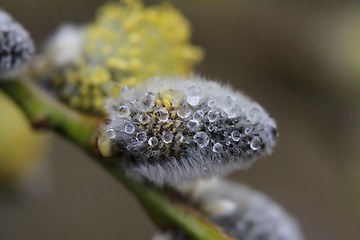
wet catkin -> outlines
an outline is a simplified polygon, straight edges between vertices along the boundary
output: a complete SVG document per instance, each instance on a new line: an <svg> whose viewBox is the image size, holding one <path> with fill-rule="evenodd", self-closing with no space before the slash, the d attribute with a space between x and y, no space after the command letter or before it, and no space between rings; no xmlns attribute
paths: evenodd
<svg viewBox="0 0 360 240"><path fill-rule="evenodd" d="M167 184L171 185L177 183L225 173L248 166L256 157L271 153L276 141L277 132L274 120L265 112L261 106L239 92L235 91L216 82L197 77L193 77L189 79L177 78L162 79L158 78L151 80L141 87L123 92L120 100L113 99L108 102L109 122L102 127L102 135L98 142L103 155L123 154L128 156L122 160L126 166L127 174L137 180L149 180L159 185Z"/></svg>

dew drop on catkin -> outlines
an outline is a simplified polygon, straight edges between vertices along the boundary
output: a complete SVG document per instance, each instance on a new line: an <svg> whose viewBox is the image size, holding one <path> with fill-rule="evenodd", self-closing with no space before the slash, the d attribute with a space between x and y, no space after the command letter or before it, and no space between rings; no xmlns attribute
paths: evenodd
<svg viewBox="0 0 360 240"><path fill-rule="evenodd" d="M140 181L147 180L159 185L173 185L181 182L223 174L249 166L257 157L271 153L276 141L277 133L275 122L260 105L239 92L215 82L198 77L193 77L189 79L178 78L156 79L150 80L143 86L123 94L121 100L109 100L107 108L109 112L109 122L102 126L104 132L112 129L116 132L110 140L112 154L124 154L122 161L129 176Z"/></svg>

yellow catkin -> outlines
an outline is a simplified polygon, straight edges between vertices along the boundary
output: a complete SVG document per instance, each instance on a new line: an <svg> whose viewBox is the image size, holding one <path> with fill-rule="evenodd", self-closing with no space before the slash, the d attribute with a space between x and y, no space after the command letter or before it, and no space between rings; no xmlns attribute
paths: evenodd
<svg viewBox="0 0 360 240"><path fill-rule="evenodd" d="M66 70L61 82L57 78L57 86L61 86L59 96L76 108L88 111L97 114L103 113L103 106L99 104L110 94L108 84L119 83L123 86L137 86L151 77L164 76L186 75L191 73L194 65L200 62L203 57L203 51L190 43L191 30L189 22L181 13L169 3L147 6L138 0L123 0L116 3L107 4L98 11L95 21L86 27L85 34L83 52L75 64ZM163 103L166 108L171 107L167 101ZM99 89L100 93L93 94L93 89ZM71 88L71 94L64 94L67 90ZM92 99L90 105L89 104L86 99ZM83 85L89 86L84 89Z"/></svg>

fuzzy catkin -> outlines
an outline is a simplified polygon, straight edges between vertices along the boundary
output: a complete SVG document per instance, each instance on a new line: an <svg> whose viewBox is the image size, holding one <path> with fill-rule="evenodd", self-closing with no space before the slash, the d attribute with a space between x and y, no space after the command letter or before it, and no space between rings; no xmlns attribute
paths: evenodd
<svg viewBox="0 0 360 240"><path fill-rule="evenodd" d="M140 0L122 0L108 3L99 9L93 22L83 27L69 26L62 27L50 40L40 62L48 76L44 76L42 84L51 90L63 101L71 107L91 114L100 115L105 115L104 103L107 96L113 91L119 90L112 88L114 82L121 88L127 86L138 86L149 78L162 74L167 76L180 75L184 76L190 73L195 65L201 61L203 54L201 49L191 44L191 25L182 13L169 3L163 3L151 5L146 5Z"/></svg>
<svg viewBox="0 0 360 240"><path fill-rule="evenodd" d="M128 175L139 181L148 180L158 185L173 185L178 183L230 172L248 166L256 157L271 153L275 144L277 133L275 121L265 112L261 106L241 93L215 82L198 77L192 77L191 79L175 78L162 79L158 78L150 80L142 87L124 92L120 100L113 99L109 101L107 108L109 112L109 122L102 127L102 136L99 140L99 145L104 155L113 155L117 153L127 155L123 161Z"/></svg>
<svg viewBox="0 0 360 240"><path fill-rule="evenodd" d="M237 239L246 240L303 240L302 234L295 220L279 205L263 194L247 187L243 185L224 180L220 180L212 183L198 199L195 199L196 204L211 218L214 223L226 230L229 234Z"/></svg>
<svg viewBox="0 0 360 240"><path fill-rule="evenodd" d="M80 57L84 47L84 27L71 24L64 24L60 26L50 38L47 42L45 48L44 52L37 60L37 64L42 64L44 68L54 70L54 68L62 69L67 67L75 63Z"/></svg>
<svg viewBox="0 0 360 240"><path fill-rule="evenodd" d="M304 238L300 229L295 220L279 205L263 194L240 184L224 180L217 180L213 181L204 181L191 185L181 190L193 205L205 214L212 222L219 226L228 234L236 239L243 240L303 240ZM174 231L156 235L152 240L190 240L192 239L181 231Z"/></svg>
<svg viewBox="0 0 360 240"><path fill-rule="evenodd" d="M34 45L27 31L17 22L8 14L4 11L0 9L0 79L5 79L13 77L18 74L24 69L28 62L31 58L34 52Z"/></svg>

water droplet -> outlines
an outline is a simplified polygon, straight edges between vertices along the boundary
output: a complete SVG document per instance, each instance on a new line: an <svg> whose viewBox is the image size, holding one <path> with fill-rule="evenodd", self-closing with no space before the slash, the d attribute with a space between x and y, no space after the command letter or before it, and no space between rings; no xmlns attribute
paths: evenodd
<svg viewBox="0 0 360 240"><path fill-rule="evenodd" d="M260 107L256 106L252 108L251 108L249 112L248 117L250 121L257 121L259 120L259 116L261 116L261 111Z"/></svg>
<svg viewBox="0 0 360 240"><path fill-rule="evenodd" d="M107 130L106 133L108 138L113 139L116 137L116 133L115 133L114 129L111 129L111 128Z"/></svg>
<svg viewBox="0 0 360 240"><path fill-rule="evenodd" d="M128 107L124 105L123 105L119 107L118 110L119 116L125 118L123 117L128 117L130 115L130 111Z"/></svg>
<svg viewBox="0 0 360 240"><path fill-rule="evenodd" d="M132 123L128 123L125 127L125 132L129 134L133 133L135 131L135 127Z"/></svg>
<svg viewBox="0 0 360 240"><path fill-rule="evenodd" d="M210 110L208 113L208 118L210 122L215 122L219 117L219 112L215 110Z"/></svg>
<svg viewBox="0 0 360 240"><path fill-rule="evenodd" d="M173 137L173 133L168 131L167 131L163 133L162 140L165 141L163 142L167 144L171 142L172 142Z"/></svg>
<svg viewBox="0 0 360 240"><path fill-rule="evenodd" d="M215 102L213 100L209 100L207 104L209 108L210 107L211 108L215 106Z"/></svg>
<svg viewBox="0 0 360 240"><path fill-rule="evenodd" d="M209 139L208 135L204 132L197 132L194 136L194 141L201 147L206 147L209 143L210 140Z"/></svg>
<svg viewBox="0 0 360 240"><path fill-rule="evenodd" d="M236 117L237 108L236 103L236 98L230 96L226 96L222 101L223 108L225 112L226 113L228 118L232 118Z"/></svg>
<svg viewBox="0 0 360 240"><path fill-rule="evenodd" d="M218 153L222 153L223 151L223 145L219 143L215 143L213 146L213 152Z"/></svg>
<svg viewBox="0 0 360 240"><path fill-rule="evenodd" d="M251 128L247 127L244 129L244 133L247 134L249 134L251 130Z"/></svg>
<svg viewBox="0 0 360 240"><path fill-rule="evenodd" d="M261 139L258 137L256 136L251 140L250 145L251 149L256 150L260 148L261 144Z"/></svg>
<svg viewBox="0 0 360 240"><path fill-rule="evenodd" d="M145 124L149 122L151 118L150 116L145 113L141 113L141 115L139 117L139 121L141 124Z"/></svg>
<svg viewBox="0 0 360 240"><path fill-rule="evenodd" d="M235 141L237 142L238 141L241 139L241 135L239 131L233 131L231 134L231 138Z"/></svg>
<svg viewBox="0 0 360 240"><path fill-rule="evenodd" d="M146 141L147 140L147 136L146 132L140 132L136 134L136 139L137 141L142 143Z"/></svg>
<svg viewBox="0 0 360 240"><path fill-rule="evenodd" d="M198 110L193 114L193 118L195 121L199 121L198 122L202 120L204 116L204 112L202 110Z"/></svg>
<svg viewBox="0 0 360 240"><path fill-rule="evenodd" d="M158 139L155 137L151 137L148 141L149 146L153 146L152 147L157 145L158 143Z"/></svg>
<svg viewBox="0 0 360 240"><path fill-rule="evenodd" d="M165 122L169 119L169 115L168 111L164 108L161 108L157 113L158 118L161 122Z"/></svg>
<svg viewBox="0 0 360 240"><path fill-rule="evenodd" d="M185 119L189 117L191 113L191 109L190 108L187 104L182 104L184 105L181 105L177 111L177 115L181 118Z"/></svg>
<svg viewBox="0 0 360 240"><path fill-rule="evenodd" d="M187 101L190 105L195 106L199 104L202 97L202 91L200 87L192 86L187 91Z"/></svg>
<svg viewBox="0 0 360 240"><path fill-rule="evenodd" d="M201 98L197 96L192 96L194 97L187 97L187 101L190 105L195 106L199 104L200 102L200 100Z"/></svg>
<svg viewBox="0 0 360 240"><path fill-rule="evenodd" d="M187 126L189 129L193 129L197 127L199 124L198 122L194 120L190 120L189 122L188 120Z"/></svg>
<svg viewBox="0 0 360 240"><path fill-rule="evenodd" d="M208 125L208 130L211 132L215 130L215 127L211 125L209 127Z"/></svg>

